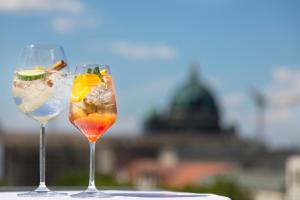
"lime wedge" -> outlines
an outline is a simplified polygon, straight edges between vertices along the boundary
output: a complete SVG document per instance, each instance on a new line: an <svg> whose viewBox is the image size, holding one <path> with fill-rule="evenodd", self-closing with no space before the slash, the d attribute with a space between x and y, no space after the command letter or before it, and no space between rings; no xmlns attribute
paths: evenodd
<svg viewBox="0 0 300 200"><path fill-rule="evenodd" d="M18 77L20 80L27 81L31 81L40 79L44 78L46 74L45 70L35 69L31 70L22 70L17 72Z"/></svg>

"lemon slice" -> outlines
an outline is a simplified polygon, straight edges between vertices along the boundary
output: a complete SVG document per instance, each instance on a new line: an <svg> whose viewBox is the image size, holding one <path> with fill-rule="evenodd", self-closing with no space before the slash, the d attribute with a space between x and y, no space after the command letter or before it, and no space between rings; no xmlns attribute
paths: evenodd
<svg viewBox="0 0 300 200"><path fill-rule="evenodd" d="M47 69L43 66L37 66L33 69L40 70L45 70Z"/></svg>
<svg viewBox="0 0 300 200"><path fill-rule="evenodd" d="M44 78L46 74L45 70L37 69L34 69L30 70L22 70L17 72L18 77L20 80L27 81L31 81L40 79Z"/></svg>
<svg viewBox="0 0 300 200"><path fill-rule="evenodd" d="M93 74L81 74L76 77L73 84L71 96L71 101L74 102L78 102L80 101L88 95L92 87L94 87L98 85L101 81L99 77L97 75Z"/></svg>
<svg viewBox="0 0 300 200"><path fill-rule="evenodd" d="M104 69L100 71L100 74L103 76L107 75L107 71L108 70Z"/></svg>

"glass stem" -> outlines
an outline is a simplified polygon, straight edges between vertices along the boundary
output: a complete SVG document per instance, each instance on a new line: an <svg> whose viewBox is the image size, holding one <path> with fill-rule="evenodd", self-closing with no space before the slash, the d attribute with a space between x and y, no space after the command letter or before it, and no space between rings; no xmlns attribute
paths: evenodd
<svg viewBox="0 0 300 200"><path fill-rule="evenodd" d="M90 165L89 180L89 184L88 189L90 189L95 190L96 189L95 184L95 142L90 142Z"/></svg>
<svg viewBox="0 0 300 200"><path fill-rule="evenodd" d="M40 151L39 159L40 177L40 186L45 186L45 166L46 156L45 158L46 150L46 146L45 129L45 123L41 123L40 128L40 148L39 153Z"/></svg>

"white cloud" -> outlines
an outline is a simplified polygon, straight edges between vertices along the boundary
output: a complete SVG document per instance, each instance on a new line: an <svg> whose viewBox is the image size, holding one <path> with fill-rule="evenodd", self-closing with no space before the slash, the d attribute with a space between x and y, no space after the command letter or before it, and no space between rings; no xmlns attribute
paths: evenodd
<svg viewBox="0 0 300 200"><path fill-rule="evenodd" d="M259 92L263 94L267 98L268 102L265 112L265 128L263 138L265 142L273 147L286 147L299 146L300 136L300 126L299 122L300 116L300 68L295 69L284 66L280 66L273 69L271 73L271 78L267 80L267 84L257 87ZM255 137L256 131L257 110L253 101L253 100L247 90L243 91L226 91L224 83L218 86L221 94L222 115L224 124L235 122L237 122L240 130L241 130L240 135L246 137Z"/></svg>
<svg viewBox="0 0 300 200"><path fill-rule="evenodd" d="M267 140L275 144L280 145L295 144L299 143L300 137L296 135L300 131L300 127L298 122L300 117L300 69L294 69L287 67L282 66L275 68L272 72L272 77L270 81L265 89L265 94L268 99L269 103L266 112Z"/></svg>
<svg viewBox="0 0 300 200"><path fill-rule="evenodd" d="M287 107L295 105L300 105L300 70L298 69L292 69L285 67L280 67L273 70L271 82L267 88L267 95L272 105L279 107Z"/></svg>
<svg viewBox="0 0 300 200"><path fill-rule="evenodd" d="M284 127L287 126L286 129L289 130L291 128L286 125L290 123L294 120L298 113L298 109L300 105L300 69L293 69L286 67L282 66L275 68L272 72L272 77L265 89L264 95L267 100L266 121L272 132L278 132L274 129L275 125L277 128L280 123Z"/></svg>
<svg viewBox="0 0 300 200"><path fill-rule="evenodd" d="M116 54L132 60L149 60L154 59L167 60L171 60L177 57L177 51L176 49L165 44L152 44L136 43L132 43L125 41L119 41L121 42L116 42L111 45L111 48L112 52Z"/></svg>
<svg viewBox="0 0 300 200"><path fill-rule="evenodd" d="M83 1L79 0L0 0L0 13L29 13L47 14L51 13L51 17L49 25L55 32L60 33L66 33L82 28L88 29L96 27L98 23L99 17L91 16L87 15L87 11L86 6Z"/></svg>
<svg viewBox="0 0 300 200"><path fill-rule="evenodd" d="M52 27L54 31L61 33L65 33L70 32L74 29L76 25L75 21L70 18L60 17L53 19L52 23Z"/></svg>
<svg viewBox="0 0 300 200"><path fill-rule="evenodd" d="M293 113L290 109L286 108L281 108L277 109L270 109L267 111L267 115L266 119L268 124L277 124L277 125L281 123L283 124L288 121L292 119L293 117Z"/></svg>
<svg viewBox="0 0 300 200"><path fill-rule="evenodd" d="M71 32L76 29L85 28L95 28L97 25L97 23L95 19L90 17L80 16L80 18L78 17L66 17L60 16L62 17L57 17L52 20L51 25L52 29L56 32L58 33L62 33L62 34Z"/></svg>
<svg viewBox="0 0 300 200"><path fill-rule="evenodd" d="M300 70L298 69L293 69L283 66L282 66L275 68L272 72L272 81L275 82L288 82L293 81L293 79L297 78L300 74Z"/></svg>
<svg viewBox="0 0 300 200"><path fill-rule="evenodd" d="M57 12L55 11L64 12L79 13L83 11L84 11L85 7L83 3L81 1L77 0L0 0L0 12Z"/></svg>

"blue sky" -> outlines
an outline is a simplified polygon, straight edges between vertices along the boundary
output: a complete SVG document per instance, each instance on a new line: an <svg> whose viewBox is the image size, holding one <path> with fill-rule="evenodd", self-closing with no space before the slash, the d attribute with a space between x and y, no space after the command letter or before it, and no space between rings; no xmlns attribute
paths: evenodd
<svg viewBox="0 0 300 200"><path fill-rule="evenodd" d="M236 122L239 126L240 134L245 137L253 137L255 129L255 108L249 96L249 88L254 87L263 92L271 102L267 112L267 127L265 135L267 141L274 146L292 146L300 143L299 106L293 102L300 94L300 25L300 2L296 0L267 0L263 1L217 0L158 0L146 1L130 0L118 1L114 0L92 1L68 0L0 0L0 68L1 80L0 121L4 129L30 130L37 131L37 124L18 111L11 98L11 78L21 49L25 44L36 43L59 44L64 47L72 70L77 63L110 63L113 72L118 98L119 117L116 125L111 129L110 134L139 134L144 116L153 108L161 110L166 109L174 90L188 77L191 62L200 64L199 74L201 78L213 91L219 102L222 109L224 123ZM55 121L49 124L49 129L76 130L67 122L67 110ZM12 126L17 120L18 126Z"/></svg>

